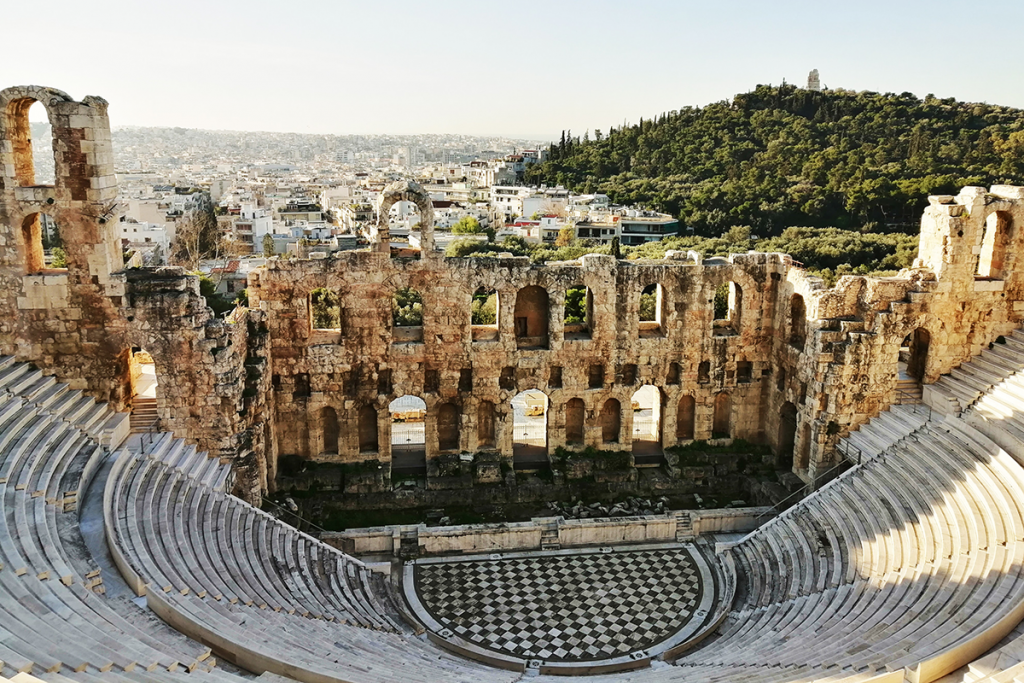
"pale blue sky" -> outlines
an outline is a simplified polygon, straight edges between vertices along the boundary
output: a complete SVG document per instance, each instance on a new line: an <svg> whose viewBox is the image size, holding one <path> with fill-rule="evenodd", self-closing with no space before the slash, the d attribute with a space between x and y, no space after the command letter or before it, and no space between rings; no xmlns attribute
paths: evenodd
<svg viewBox="0 0 1024 683"><path fill-rule="evenodd" d="M824 85L859 90L910 92L1024 107L1024 56L1017 36L1024 25L1024 0L811 2L799 0L710 2L636 0L620 1L517 0L513 2L295 0L291 1L139 0L49 0L44 3L11 1L4 5L0 86L31 83L58 87L78 99L91 93L109 99L112 124L332 133L458 133L556 137L564 127L580 133L690 105L727 99L760 83L804 83L809 69L819 68Z"/></svg>

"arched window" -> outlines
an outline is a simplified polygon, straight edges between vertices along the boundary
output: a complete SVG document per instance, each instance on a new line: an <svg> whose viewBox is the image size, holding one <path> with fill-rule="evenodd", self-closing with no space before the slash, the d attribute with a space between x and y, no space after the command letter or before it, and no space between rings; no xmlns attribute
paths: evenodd
<svg viewBox="0 0 1024 683"><path fill-rule="evenodd" d="M55 181L55 158L53 152L53 139L48 114L43 104L29 97L9 102L6 113L7 134L11 145L16 180L19 186L26 187L41 185L52 185Z"/></svg>
<svg viewBox="0 0 1024 683"><path fill-rule="evenodd" d="M339 429L336 411L330 407L325 407L320 410L320 422L322 433L322 452L329 454L338 454Z"/></svg>
<svg viewBox="0 0 1024 683"><path fill-rule="evenodd" d="M517 295L514 313L515 332L518 348L522 349L539 348L548 348L549 297L547 292L544 288L537 286L529 286L520 290Z"/></svg>
<svg viewBox="0 0 1024 683"><path fill-rule="evenodd" d="M791 297L790 314L790 343L793 347L802 351L804 349L806 334L806 311L803 297L799 294L795 294Z"/></svg>
<svg viewBox="0 0 1024 683"><path fill-rule="evenodd" d="M478 404L477 417L477 433L478 447L485 448L493 448L495 445L495 405L489 401L482 401Z"/></svg>
<svg viewBox="0 0 1024 683"><path fill-rule="evenodd" d="M439 450L458 450L460 446L460 435L459 412L456 406L450 403L445 403L440 406L437 414L436 425Z"/></svg>
<svg viewBox="0 0 1024 683"><path fill-rule="evenodd" d="M621 405L617 399L611 398L606 400L601 410L600 419L602 431L602 439L604 443L618 443L620 439L621 423Z"/></svg>
<svg viewBox="0 0 1024 683"><path fill-rule="evenodd" d="M406 287L395 290L392 300L393 326L392 333L394 343L422 342L423 336L423 306L422 297L418 291L411 287Z"/></svg>
<svg viewBox="0 0 1024 683"><path fill-rule="evenodd" d="M710 361L701 361L698 366L698 383L710 383Z"/></svg>
<svg viewBox="0 0 1024 683"><path fill-rule="evenodd" d="M375 453L379 450L378 441L378 417L376 409L373 406L365 405L360 408L358 415L358 425L359 449L361 453Z"/></svg>
<svg viewBox="0 0 1024 683"><path fill-rule="evenodd" d="M732 410L731 397L728 392L722 392L716 395L714 403L713 426L713 438L726 438L731 437L731 414Z"/></svg>
<svg viewBox="0 0 1024 683"><path fill-rule="evenodd" d="M585 405L583 400L579 398L571 398L566 405L566 443L575 445L582 444L584 440Z"/></svg>
<svg viewBox="0 0 1024 683"><path fill-rule="evenodd" d="M564 312L563 320L564 324L564 339L569 340L585 340L591 338L593 326L593 296L589 287L582 285L577 285L566 289L563 313Z"/></svg>
<svg viewBox="0 0 1024 683"><path fill-rule="evenodd" d="M923 381L926 371L930 341L930 334L928 330L922 327L914 330L904 341L904 345L907 349L907 359L905 369L906 374L919 382Z"/></svg>
<svg viewBox="0 0 1024 683"><path fill-rule="evenodd" d="M492 288L481 286L473 295L471 306L471 329L473 341L497 341L499 336L498 330L499 302L498 293Z"/></svg>
<svg viewBox="0 0 1024 683"><path fill-rule="evenodd" d="M739 332L742 314L742 303L743 295L742 288L736 283L731 281L720 285L716 288L714 299L714 328L717 333L726 335Z"/></svg>
<svg viewBox="0 0 1024 683"><path fill-rule="evenodd" d="M641 338L663 336L665 332L665 301L664 288L659 284L650 284L643 289L640 296L639 313L639 334Z"/></svg>
<svg viewBox="0 0 1024 683"><path fill-rule="evenodd" d="M32 213L23 219L21 229L21 245L24 261L26 274L32 274L39 273L45 270L62 270L67 268L67 256L59 229L55 221L48 215L41 213Z"/></svg>
<svg viewBox="0 0 1024 683"><path fill-rule="evenodd" d="M987 218L976 272L976 276L980 278L1002 279L1006 250L1011 236L1012 221L1009 214L1001 211L991 213Z"/></svg>
<svg viewBox="0 0 1024 683"><path fill-rule="evenodd" d="M339 331L341 326L340 301L337 293L325 288L316 288L311 291L309 296L311 329L319 330Z"/></svg>
<svg viewBox="0 0 1024 683"><path fill-rule="evenodd" d="M547 429L548 397L538 389L528 389L516 395L511 402L513 418L513 457L515 465L518 469L536 469L548 466L547 451Z"/></svg>
<svg viewBox="0 0 1024 683"><path fill-rule="evenodd" d="M694 437L695 413L695 401L693 396L685 395L680 398L677 410L677 415L676 434L677 440L692 440Z"/></svg>

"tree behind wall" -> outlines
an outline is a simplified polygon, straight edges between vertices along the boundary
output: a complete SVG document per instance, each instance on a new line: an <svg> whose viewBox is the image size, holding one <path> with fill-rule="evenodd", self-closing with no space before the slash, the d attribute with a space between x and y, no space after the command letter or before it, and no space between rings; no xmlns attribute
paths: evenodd
<svg viewBox="0 0 1024 683"><path fill-rule="evenodd" d="M187 210L177 224L175 230L175 237L171 251L171 262L176 265L180 265L190 270L197 270L201 259L217 257L219 244L218 226L213 203L208 193L203 192L193 195L193 206Z"/></svg>

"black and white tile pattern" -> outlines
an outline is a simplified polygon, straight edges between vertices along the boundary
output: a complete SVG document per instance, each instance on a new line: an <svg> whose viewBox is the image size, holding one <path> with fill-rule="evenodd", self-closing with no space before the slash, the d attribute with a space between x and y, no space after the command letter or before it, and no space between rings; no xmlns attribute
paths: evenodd
<svg viewBox="0 0 1024 683"><path fill-rule="evenodd" d="M606 552L533 554L505 559L458 560L415 565L416 598L437 622L456 636L486 649L521 658L560 662L601 660L624 656L653 646L680 631L694 615L703 593L701 574L687 549L679 547L670 549Z"/></svg>

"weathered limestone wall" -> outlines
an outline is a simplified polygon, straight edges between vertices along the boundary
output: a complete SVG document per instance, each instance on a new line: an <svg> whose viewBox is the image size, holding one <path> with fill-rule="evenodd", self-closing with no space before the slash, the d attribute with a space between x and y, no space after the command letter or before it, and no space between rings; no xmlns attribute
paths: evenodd
<svg viewBox="0 0 1024 683"><path fill-rule="evenodd" d="M523 258L492 258L397 260L379 252L348 252L327 260L282 262L275 259L249 278L250 304L266 312L271 341L280 451L325 461L390 460L389 402L408 393L426 402L426 449L428 458L439 455L437 416L443 404L452 403L459 414L458 451L473 452L491 446L479 443L480 403L486 401L495 406L495 448L506 458L512 458L511 399L525 389L539 389L549 398L548 450L566 445L565 406L571 398L582 398L585 408L583 443L575 447L630 450L633 413L628 407L635 391L647 383L660 388L663 404L662 444L676 444L677 406L684 395L695 398L695 439L711 438L715 396L724 391L731 395L730 436L758 441L763 437L762 383L769 373L775 292L785 269L780 255L748 254L699 264L689 261L628 262L598 255L584 256L580 261L538 266ZM547 293L547 308L539 312L549 323L545 348L518 348L514 317L518 292L535 286ZM592 290L593 316L589 339L567 338L563 321L565 290L583 284ZM392 328L391 295L401 287L414 287L423 295L423 332L410 342L407 329ZM481 285L498 291L498 333L492 341L474 341L470 317L473 292ZM338 294L341 308L341 331L312 330L309 292L324 287ZM641 291L649 284L662 285L665 313L659 334L640 334L639 307ZM731 280L742 287L742 310L731 324L712 320L715 288ZM368 405L377 415L378 451L359 452L359 414ZM605 443L599 413L607 400L615 398L622 407L618 440ZM322 443L321 409L332 408L338 417L340 437L338 445ZM591 388L591 366L600 366L601 387ZM700 363L708 362L707 378L698 376ZM737 363L748 363L745 375L737 376Z"/></svg>

